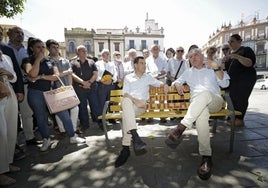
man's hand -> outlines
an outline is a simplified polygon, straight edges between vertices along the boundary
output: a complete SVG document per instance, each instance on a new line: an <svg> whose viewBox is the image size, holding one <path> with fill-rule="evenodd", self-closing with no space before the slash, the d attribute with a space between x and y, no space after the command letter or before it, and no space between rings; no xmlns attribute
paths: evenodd
<svg viewBox="0 0 268 188"><path fill-rule="evenodd" d="M163 87L164 89L164 93L167 94L169 90L169 86L166 84L165 83Z"/></svg>
<svg viewBox="0 0 268 188"><path fill-rule="evenodd" d="M18 102L22 102L24 99L24 94L22 93L16 93L16 95Z"/></svg>
<svg viewBox="0 0 268 188"><path fill-rule="evenodd" d="M90 89L91 83L87 81L83 81L82 86L84 89Z"/></svg>
<svg viewBox="0 0 268 188"><path fill-rule="evenodd" d="M207 59L203 62L206 64L207 68L214 69L218 69L219 67L219 65L214 61Z"/></svg>
<svg viewBox="0 0 268 188"><path fill-rule="evenodd" d="M186 92L185 87L182 85L175 84L175 87L178 92L179 95L183 95L184 92Z"/></svg>
<svg viewBox="0 0 268 188"><path fill-rule="evenodd" d="M0 82L0 99L4 98L5 97L10 95L11 94L9 89L8 86L7 86L2 82Z"/></svg>

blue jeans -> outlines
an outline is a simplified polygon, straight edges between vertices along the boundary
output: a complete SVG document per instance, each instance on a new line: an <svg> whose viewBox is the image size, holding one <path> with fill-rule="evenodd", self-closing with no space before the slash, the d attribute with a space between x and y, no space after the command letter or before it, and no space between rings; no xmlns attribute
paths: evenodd
<svg viewBox="0 0 268 188"><path fill-rule="evenodd" d="M98 97L97 90L93 89L95 90L90 90L81 92L77 92L77 95L80 101L79 108L79 115L80 125L85 127L89 126L89 115L87 107L87 104L89 104L93 121L97 121L97 117L102 113L100 106L99 98Z"/></svg>
<svg viewBox="0 0 268 188"><path fill-rule="evenodd" d="M98 96L99 96L101 111L104 108L105 102L110 100L110 91L115 89L115 85L105 85L99 82L98 83Z"/></svg>
<svg viewBox="0 0 268 188"><path fill-rule="evenodd" d="M47 106L43 95L43 91L33 89L29 88L28 91L27 96L29 105L34 113L39 130L40 133L42 137L47 139L49 138L48 119L47 110ZM68 110L63 111L57 113L57 114L63 123L65 129L67 133L70 137L73 137L74 136L74 132L72 123Z"/></svg>

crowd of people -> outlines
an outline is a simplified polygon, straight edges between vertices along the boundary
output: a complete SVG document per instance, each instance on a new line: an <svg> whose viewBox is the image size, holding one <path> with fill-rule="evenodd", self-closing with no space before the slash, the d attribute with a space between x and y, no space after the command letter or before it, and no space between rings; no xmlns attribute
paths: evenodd
<svg viewBox="0 0 268 188"><path fill-rule="evenodd" d="M114 89L123 89L122 112L122 149L115 162L115 167L119 167L125 164L130 155L130 145L133 144L133 148L136 155L146 154L146 144L139 136L135 116L142 113L146 110L146 103L148 99L150 86L163 88L168 93L168 86L175 86L180 96L184 93L184 83L190 87L191 101L186 115L175 128L169 131L165 140L167 146L174 149L178 144L185 129L190 128L195 123L198 132L199 152L202 157L197 173L201 179L206 180L211 176L212 162L212 154L209 135L209 113L221 110L223 100L220 93L221 88L225 88L229 91L235 110L241 111L243 115L235 117L235 126L244 126L244 118L248 104L248 100L256 80L256 71L254 67L256 59L254 52L248 47L241 46L242 39L239 35L235 34L230 37L229 43L222 46L223 58L217 58L217 48L212 46L206 50L206 57L196 45L192 45L186 54L184 49L181 45L174 49L170 47L162 56L160 46L156 44L152 45L150 49L144 49L140 57L135 49L130 49L123 60L119 51L110 52L107 48L102 50L100 59L90 58L84 45L76 46L76 56L69 60L61 56L59 49L59 44L55 39L50 39L44 42L37 38L29 38L27 48L22 44L24 37L23 30L18 26L8 29L9 40L7 44L2 43L4 29L0 27L0 142L0 185L10 185L17 181L8 176L7 172L20 171L19 167L13 165L14 160L19 159L16 149L21 150L17 144L17 129L22 127L26 145L41 145L40 152L49 150L51 143L48 120L52 119L60 132L68 135L72 144L79 143L85 143L86 139L79 136L84 130L88 129L91 123L90 119L97 124L99 128L103 130L102 122L97 117L101 115L105 102L109 97L110 91ZM62 111L55 114L49 114L43 92L60 87L61 83L59 79L66 85L72 85L80 101L79 105L71 109ZM36 124L42 140L37 139L33 131ZM45 56L45 48L49 53ZM159 121L167 122L164 118Z"/></svg>

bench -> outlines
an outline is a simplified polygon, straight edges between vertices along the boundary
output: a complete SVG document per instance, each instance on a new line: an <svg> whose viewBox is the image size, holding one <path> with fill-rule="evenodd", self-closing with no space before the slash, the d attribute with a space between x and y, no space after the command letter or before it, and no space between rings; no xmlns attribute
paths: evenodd
<svg viewBox="0 0 268 188"><path fill-rule="evenodd" d="M149 100L148 100L146 112L136 117L137 118L183 118L185 115L189 106L190 93L188 92L183 95L179 95L175 87L170 85L168 94L164 94L163 88L155 87L151 87L149 92L150 94ZM122 113L121 102L123 97L122 94L122 90L110 90L110 100L106 102L101 116L97 118L102 120L104 130L106 143L109 148L110 145L109 140L107 132L107 120L122 120ZM211 113L209 117L213 120L212 123L212 132L216 133L217 118L222 117L230 117L231 122L230 129L231 127L229 151L230 153L233 151L234 139L234 127L235 115L240 115L241 113L234 110L229 94L223 90L221 92L224 99L223 105L221 110L215 113ZM226 108L228 103L228 109Z"/></svg>

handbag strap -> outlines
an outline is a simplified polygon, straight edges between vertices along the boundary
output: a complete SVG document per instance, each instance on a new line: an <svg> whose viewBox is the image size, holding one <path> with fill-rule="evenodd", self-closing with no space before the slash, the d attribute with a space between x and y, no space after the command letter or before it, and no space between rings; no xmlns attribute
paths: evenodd
<svg viewBox="0 0 268 188"><path fill-rule="evenodd" d="M178 69L174 78L175 78L176 81L177 77L177 76L180 70L183 63L183 60L182 60Z"/></svg>
<svg viewBox="0 0 268 188"><path fill-rule="evenodd" d="M57 75L56 76L60 82L62 86L66 87L65 86L65 85L62 81L60 77Z"/></svg>

